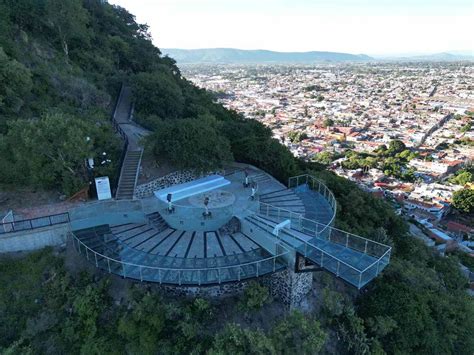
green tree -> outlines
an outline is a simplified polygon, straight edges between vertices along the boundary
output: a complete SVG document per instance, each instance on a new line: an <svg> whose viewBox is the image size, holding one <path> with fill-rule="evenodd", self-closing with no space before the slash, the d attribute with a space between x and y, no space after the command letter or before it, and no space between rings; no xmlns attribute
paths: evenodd
<svg viewBox="0 0 474 355"><path fill-rule="evenodd" d="M474 209L474 189L464 188L464 189L454 192L453 197L452 205L458 210L465 213L471 213Z"/></svg>
<svg viewBox="0 0 474 355"><path fill-rule="evenodd" d="M389 144L388 151L389 154L392 155L403 152L406 148L405 144L402 141L398 140L391 140Z"/></svg>
<svg viewBox="0 0 474 355"><path fill-rule="evenodd" d="M89 20L88 13L82 5L82 2L77 0L47 0L46 5L47 20L50 25L56 32L62 49L66 59L69 59L70 46L72 41L77 41L86 42L90 39L90 34L87 27Z"/></svg>
<svg viewBox="0 0 474 355"><path fill-rule="evenodd" d="M221 167L223 163L232 160L232 155L228 140L218 133L218 124L214 117L208 115L193 119L169 120L163 121L157 125L156 132L147 139L152 149L154 154L157 159L166 159L178 167L196 169L203 171L209 171L216 168Z"/></svg>
<svg viewBox="0 0 474 355"><path fill-rule="evenodd" d="M449 182L459 185L465 186L467 183L474 182L474 176L470 170L468 169L462 169L464 170L459 170L455 175L449 179Z"/></svg>
<svg viewBox="0 0 474 355"><path fill-rule="evenodd" d="M184 105L185 101L182 90L179 84L169 68L163 67L158 71L149 73L147 72L138 73L133 79L133 94L137 110L144 115L149 115L153 114L165 119L181 117L184 110Z"/></svg>
<svg viewBox="0 0 474 355"><path fill-rule="evenodd" d="M18 114L20 110L24 105L25 99L29 94L32 87L31 71L22 64L6 55L2 47L0 47L0 133L5 131L6 121L4 121L4 115Z"/></svg>
<svg viewBox="0 0 474 355"><path fill-rule="evenodd" d="M242 299L240 303L240 307L245 311L257 310L261 308L270 301L270 296L268 288L256 282L251 282L245 290Z"/></svg>
<svg viewBox="0 0 474 355"><path fill-rule="evenodd" d="M146 294L143 298L136 302L133 309L125 314L119 319L117 331L120 336L124 337L127 343L128 350L133 353L141 353L150 354L157 353L159 348L159 342L161 338L161 334L164 330L166 326L166 314L164 308L158 297L154 297L150 294Z"/></svg>
<svg viewBox="0 0 474 355"><path fill-rule="evenodd" d="M323 122L323 127L325 128L329 127L334 126L335 121L329 118L326 118Z"/></svg>
<svg viewBox="0 0 474 355"><path fill-rule="evenodd" d="M52 189L58 188L68 195L72 194L87 184L88 175L85 166L85 159L97 157L101 153L107 151L105 143L101 144L104 135L111 137L108 132L95 125L91 125L86 122L60 112L45 115L42 119L26 121L20 120L10 123L7 135L0 139L0 149L6 158L0 161L0 181L7 183L13 182ZM112 138L107 144L111 146L115 142Z"/></svg>
<svg viewBox="0 0 474 355"><path fill-rule="evenodd" d="M326 333L322 330L318 321L299 312L292 312L291 314L283 319L274 326L271 336L277 353L282 354L318 354L322 349L327 337Z"/></svg>
<svg viewBox="0 0 474 355"><path fill-rule="evenodd" d="M228 324L222 333L217 334L214 340L213 345L209 352L210 355L223 355L227 354L231 355L264 354L275 354L276 352L271 340L267 337L263 331L257 330L244 329L237 325L233 324Z"/></svg>

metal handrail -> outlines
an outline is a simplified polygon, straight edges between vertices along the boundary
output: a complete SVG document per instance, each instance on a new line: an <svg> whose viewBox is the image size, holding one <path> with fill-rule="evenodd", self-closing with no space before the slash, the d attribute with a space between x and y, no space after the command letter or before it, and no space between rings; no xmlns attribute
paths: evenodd
<svg viewBox="0 0 474 355"><path fill-rule="evenodd" d="M328 253L310 242L300 238L299 236L288 233L289 232L284 229L283 229L279 231L288 235L293 238L297 239L302 242L306 245L311 245L309 246L315 249L316 249L322 253L327 255L335 259L339 262L346 265L347 266L358 272L362 271L351 265ZM286 243L280 236L281 235L276 235L267 230L266 230L260 226L258 226L258 227L274 237L275 237L280 241ZM305 255L306 257L306 253L305 251Z"/></svg>
<svg viewBox="0 0 474 355"><path fill-rule="evenodd" d="M377 244L383 247L390 247L386 245L370 239L362 237L346 231L330 226L331 225L321 223L314 220L312 220L302 216L303 215L283 208L277 207L273 205L263 202L259 201L260 206L261 205L268 206L273 209L282 211L285 213L293 214L293 215L297 216L298 219L305 220L315 224L323 227L322 231L317 231L316 234L322 234L323 232L326 228L330 228L332 230L337 231L364 241L367 241L371 243Z"/></svg>
<svg viewBox="0 0 474 355"><path fill-rule="evenodd" d="M337 268L336 275L340 278L339 268L340 270L340 264L342 264L349 268L353 270L358 274L359 280L356 286L360 289L362 286L362 276L371 268L382 261L391 251L391 247L381 256L363 270L353 266L347 263L336 256L332 255L313 244L309 241L307 241L298 236L291 233L287 230L283 229L280 232L288 236L296 239L303 243L304 247L304 256L307 257L307 252L308 246L320 252L321 254L321 266L323 266L324 256L328 257L333 260L337 261ZM274 234L260 226L258 227L279 240L281 242L286 243L280 236ZM377 276L379 272L379 268L377 268L376 274ZM375 243L380 244L380 243L374 241ZM351 281L347 280L348 282L352 283ZM296 250L299 248L295 248Z"/></svg>
<svg viewBox="0 0 474 355"><path fill-rule="evenodd" d="M332 191L320 180L309 174L302 174L294 177L290 177L288 181L288 188L292 187L291 181L296 180L296 187L300 186L299 182L300 178L306 179L305 184L309 184L307 180L311 179L312 189L314 192L315 182L320 185L318 186L323 186L323 191L327 191L329 198L327 198L323 193L322 195L328 202L331 207L333 212L330 220L326 226L330 225L334 222L336 215L337 205L337 201ZM318 187L318 191L321 195L320 187ZM324 231L325 227L323 230Z"/></svg>
<svg viewBox="0 0 474 355"><path fill-rule="evenodd" d="M60 224L69 223L70 221L70 217L68 212L63 212L65 213L61 213L50 215L44 216L28 219L14 221L10 222L0 223L0 230L3 230L0 234L12 233L21 231L37 229ZM47 224L36 226L34 226L33 221L46 220L49 222ZM50 219L58 216L62 216L66 217L66 220L58 222L53 221ZM15 224L22 225L22 227L15 230ZM11 227L12 229L8 231L5 229L5 225ZM25 223L27 227L24 227Z"/></svg>
<svg viewBox="0 0 474 355"><path fill-rule="evenodd" d="M257 264L257 265L270 260L275 260L284 256L288 254L289 250L281 245L285 252L274 255L268 258L258 260L250 262L234 265L217 267L203 268L167 268L163 267L149 266L126 262L121 261L107 256L97 252L92 249L82 242L74 233L75 232L70 231L70 235L79 243L84 246L87 250L91 251L94 255L99 256L110 261L115 262L121 265L136 267L140 269L147 269L163 271L193 272L211 271L241 268L241 267L246 266ZM220 272L219 274L219 283L220 281Z"/></svg>
<svg viewBox="0 0 474 355"><path fill-rule="evenodd" d="M390 246L389 248L384 254L371 264L362 271L362 273L363 273L372 267L379 262L384 258L388 255L387 254L391 253L392 248Z"/></svg>

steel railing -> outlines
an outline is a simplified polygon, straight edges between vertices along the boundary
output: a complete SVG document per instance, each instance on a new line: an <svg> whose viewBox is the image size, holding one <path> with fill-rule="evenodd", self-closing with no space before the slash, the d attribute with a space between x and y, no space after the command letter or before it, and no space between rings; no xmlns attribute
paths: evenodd
<svg viewBox="0 0 474 355"><path fill-rule="evenodd" d="M288 249L281 246L285 251L267 258L245 263L234 265L204 268L172 268L142 265L118 260L97 252L89 247L84 243L71 231L69 234L72 238L75 247L81 254L81 248L85 251L86 257L90 262L92 257L96 267L101 267L110 273L117 274L126 278L130 278L137 279L141 281L150 281L162 283L185 284L193 285L212 284L219 284L224 282L239 281L246 278L257 277L270 272L275 272L277 268L277 259L283 258L289 253ZM255 272L248 275L245 274L244 268L255 266ZM226 271L229 276L233 271L236 277L226 277ZM178 278L167 278L169 273ZM117 270L114 269L118 266Z"/></svg>
<svg viewBox="0 0 474 355"><path fill-rule="evenodd" d="M40 228L51 226L59 224L70 223L69 212L45 216L29 219L14 221L10 222L0 223L0 234L12 233L14 232L30 230Z"/></svg>
<svg viewBox="0 0 474 355"><path fill-rule="evenodd" d="M116 195L118 188L121 173L123 164L128 148L129 142L128 138L126 134L120 126L120 125L116 120L116 116L117 110L121 100L123 93L124 85L122 84L119 95L118 95L114 110L111 119L112 124L114 129L122 138L124 142L121 155L117 169L116 178L112 187L114 197Z"/></svg>
<svg viewBox="0 0 474 355"><path fill-rule="evenodd" d="M290 219L291 224L289 229L281 229L278 235L271 234L281 242L288 244L292 244L292 241L285 240L285 237L297 241L295 249L301 254L325 268L360 289L364 285L379 274L388 263L390 258L391 247L382 244L329 226L331 232L327 238L320 238L315 235L314 237L333 243L341 245L345 247L367 255L375 259L371 264L364 268L360 268L350 264L316 245L313 238L308 240L297 234L291 231L302 232L297 224L304 219L301 215L291 212L297 219L286 218L282 215L280 219L275 221L274 223ZM345 243L340 243L340 241L334 238L335 230L337 233L342 232L345 236ZM363 247L358 247L357 243L350 242L352 238L357 238L358 241L363 241ZM272 225L263 221L259 222L265 223L269 229L267 232L271 233ZM275 215L268 215L266 216L275 219Z"/></svg>
<svg viewBox="0 0 474 355"><path fill-rule="evenodd" d="M335 219L337 207L337 202L335 197L332 191L320 180L308 174L305 174L293 177L290 177L288 181L288 188L296 188L302 185L308 185L313 191L317 192L324 197L330 206L333 212L330 220L327 224L331 226Z"/></svg>

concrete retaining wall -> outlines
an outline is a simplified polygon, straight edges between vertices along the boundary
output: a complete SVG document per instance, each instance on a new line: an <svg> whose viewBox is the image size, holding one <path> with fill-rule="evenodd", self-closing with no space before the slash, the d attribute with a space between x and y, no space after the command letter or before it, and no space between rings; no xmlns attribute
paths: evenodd
<svg viewBox="0 0 474 355"><path fill-rule="evenodd" d="M68 224L61 224L52 226L30 230L4 234L0 235L0 253L23 251L30 251L40 249L49 246L58 246L66 243L68 231Z"/></svg>

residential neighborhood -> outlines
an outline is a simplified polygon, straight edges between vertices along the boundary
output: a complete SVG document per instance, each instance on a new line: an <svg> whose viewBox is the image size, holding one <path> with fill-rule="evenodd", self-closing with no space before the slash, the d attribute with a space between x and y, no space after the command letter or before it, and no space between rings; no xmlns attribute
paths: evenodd
<svg viewBox="0 0 474 355"><path fill-rule="evenodd" d="M272 129L275 138L279 139L298 157L323 163L337 174L355 182L364 189L391 201L398 210L416 223L426 227L426 234L438 243L453 248L451 238L472 254L473 221L464 219L453 221L453 215L449 215L454 192L464 189L473 189L472 179L464 184L454 183L452 177L458 172L469 171L474 154L474 65L470 63L409 63L384 62L382 63L295 65L185 65L181 66L182 74L199 86L213 91L220 102L248 118L257 119ZM402 145L395 154L386 154L394 140Z"/></svg>

